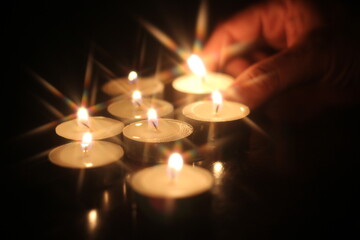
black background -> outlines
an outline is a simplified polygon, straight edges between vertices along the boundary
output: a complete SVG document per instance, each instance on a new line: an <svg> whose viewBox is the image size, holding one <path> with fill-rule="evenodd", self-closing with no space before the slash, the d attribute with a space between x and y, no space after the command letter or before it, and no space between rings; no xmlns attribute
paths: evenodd
<svg viewBox="0 0 360 240"><path fill-rule="evenodd" d="M179 60L175 54L165 48L148 34L136 21L136 17L140 16L157 26L174 38L186 37L185 43L191 45L194 35L196 17L199 5L198 1L98 1L38 1L13 1L4 8L5 13L2 20L3 43L1 91L2 101L2 136L5 142L2 146L3 183L5 190L20 187L19 191L25 191L14 195L4 194L4 208L10 210L11 225L24 226L25 233L37 226L30 236L37 236L37 230L42 228L36 224L46 222L47 210L53 211L52 206L57 204L47 203L45 197L53 196L51 190L46 188L47 174L36 176L35 181L27 186L20 181L29 180L40 172L31 173L15 183L17 174L12 175L19 168L23 171L34 169L42 164L31 158L42 152L61 144L64 140L55 135L53 127L39 133L27 135L28 132L44 124L59 119L42 104L43 99L65 115L72 114L73 110L60 99L50 93L29 74L29 69L37 73L75 102L80 104L87 59L92 48L95 58L109 66L119 76L126 76L129 69L137 69L141 72L151 73L155 70L158 57L162 58L162 63L166 68ZM288 126L270 125L275 129L280 130L281 142L280 151L265 151L265 158L276 162L253 162L244 169L235 163L229 184L224 187L227 193L225 198L229 215L225 215L223 229L219 237L242 231L239 235L251 240L253 232L257 232L259 239L273 238L268 233L285 231L284 236L290 238L296 234L308 237L313 229L319 233L318 237L324 236L328 237L335 233L340 237L355 232L359 227L358 214L358 198L355 198L359 185L357 170L359 157L357 132L359 133L358 118L354 118L356 111L337 116L342 124L335 119L324 118L319 122L289 130ZM209 1L210 18L209 33L220 22L254 1L215 1ZM25 224L29 215L20 216L24 210L36 214L37 210L32 208L31 204L40 209L40 216L34 218L34 224ZM272 172L273 163L287 173L280 177ZM98 74L98 83L100 87L108 79L102 74ZM255 198L243 199L242 194L254 191ZM139 58L144 42L146 47L143 62ZM98 91L98 102L108 98ZM239 184L239 178L247 180L252 184ZM291 160L283 165L277 159ZM232 219L240 221L226 226ZM57 224L57 215L50 219ZM261 151L254 151L253 155L261 155ZM251 207L242 209L241 203ZM349 2L349 7L354 11L353 5ZM13 166L9 172L7 165ZM27 198L32 200L26 205ZM233 206L235 210L231 216Z"/></svg>

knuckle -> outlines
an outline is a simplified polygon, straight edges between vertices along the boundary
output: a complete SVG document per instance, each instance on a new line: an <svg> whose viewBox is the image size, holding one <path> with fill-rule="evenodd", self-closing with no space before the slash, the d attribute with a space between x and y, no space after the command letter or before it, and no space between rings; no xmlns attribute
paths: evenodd
<svg viewBox="0 0 360 240"><path fill-rule="evenodd" d="M279 73L276 70L276 68L274 68L269 65L259 65L254 68L250 71L248 72L247 76L249 80L250 80L252 84L257 90L258 94L266 95L272 95L280 90L280 82L281 82Z"/></svg>

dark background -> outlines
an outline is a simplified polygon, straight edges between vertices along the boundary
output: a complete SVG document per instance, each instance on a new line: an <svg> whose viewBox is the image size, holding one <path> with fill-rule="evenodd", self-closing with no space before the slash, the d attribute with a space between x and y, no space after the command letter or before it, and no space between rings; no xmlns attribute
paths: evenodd
<svg viewBox="0 0 360 240"><path fill-rule="evenodd" d="M75 102L80 103L87 60L91 48L95 58L104 63L118 76L126 76L129 69L136 69L145 74L154 72L159 57L164 68L171 66L180 59L154 39L136 22L136 17L140 16L162 29L175 39L186 36L185 43L192 44L199 1L91 1L13 1L4 8L5 13L2 17L3 52L1 88L2 104L2 136L5 142L2 146L2 189L11 190L8 195L4 190L4 210L10 213L4 217L11 225L6 227L18 226L30 236L48 236L46 231L50 231L50 235L58 231L56 224L68 226L61 220L68 220L67 212L73 212L75 216L80 210L71 206L61 214L63 209L54 211L53 207L62 206L62 200L67 204L70 199L53 199L54 196L68 196L52 186L63 186L63 171L49 167L45 154L40 158L31 158L66 141L55 134L53 127L35 134L26 133L58 118L43 105L43 100L56 108L65 115L73 113L71 108L47 90L29 73L29 69L37 73ZM314 230L318 237L335 235L340 238L353 233L359 228L357 194L359 189L358 168L360 159L358 150L359 119L354 111L337 111L335 115L326 116L318 121L299 127L270 123L267 129L276 139L278 146L268 149L268 142L262 139L249 154L250 163L227 162L233 168L227 176L228 180L224 188L223 212L219 213L225 219L220 225L217 237L228 236L237 232L246 239L265 239L279 235L289 238L297 236L309 237ZM214 1L209 1L210 18L209 33L220 22L254 1ZM107 80L107 76L96 70L94 74L100 87ZM108 99L99 89L97 102ZM352 13L357 11L351 1L345 1ZM138 57L144 48L144 61ZM257 121L262 126L266 126L266 121ZM53 178L50 173L58 173ZM50 170L42 173L41 169Z"/></svg>

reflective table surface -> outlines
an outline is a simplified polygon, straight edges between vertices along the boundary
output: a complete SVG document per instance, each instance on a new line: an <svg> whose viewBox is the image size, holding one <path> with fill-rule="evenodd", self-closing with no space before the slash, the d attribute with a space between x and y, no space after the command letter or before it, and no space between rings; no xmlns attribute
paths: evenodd
<svg viewBox="0 0 360 240"><path fill-rule="evenodd" d="M3 182L11 191L2 197L9 201L3 207L7 214L5 221L15 227L10 230L10 236L16 237L23 236L40 239L142 239L150 237L160 239L188 239L202 237L201 239L224 239L228 238L245 239L303 238L311 235L321 238L333 236L344 238L354 233L359 229L358 206L359 176L358 178L359 155L358 148L359 120L354 109L338 110L334 110L304 123L290 123L272 121L260 111L252 113L249 117L254 124L247 138L249 144L239 145L233 142L232 150L223 151L219 148L205 152L196 147L201 155L194 164L211 171L215 179L215 185L211 193L211 202L204 214L188 218L175 224L170 224L142 216L131 190L126 183L128 174L144 166L135 163L125 157L117 162L103 167L83 170L65 168L54 165L48 160L47 151L33 158L23 159L3 170L9 174ZM25 151L36 147L40 149L55 143L61 144L61 139L50 130L23 146L25 141L18 140L13 146L19 151Z"/></svg>

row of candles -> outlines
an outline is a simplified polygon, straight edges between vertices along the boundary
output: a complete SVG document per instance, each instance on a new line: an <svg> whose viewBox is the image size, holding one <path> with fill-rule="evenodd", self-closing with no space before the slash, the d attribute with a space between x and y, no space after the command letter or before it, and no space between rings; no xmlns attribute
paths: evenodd
<svg viewBox="0 0 360 240"><path fill-rule="evenodd" d="M137 84L129 84L135 86L130 99L122 98L110 104L106 110L118 119L96 116L89 116L87 109L83 107L79 108L76 119L64 122L58 125L55 130L58 135L74 141L56 148L50 152L49 158L52 163L65 167L74 168L90 168L103 166L120 160L125 154L132 161L150 163L154 166L144 168L134 173L129 179L129 184L134 191L143 196L168 199L181 199L195 196L210 190L214 184L213 177L205 168L184 164L181 154L175 152L169 156L168 163L164 164L158 153L161 147L171 148L175 142L184 141L191 136L198 140L202 138L200 129L205 125L213 123L224 123L238 121L249 115L249 108L241 103L224 101L220 91L230 85L233 80L230 76L220 73L208 73L199 57L193 54L188 60L189 66L193 73L176 78L171 85L178 92L185 94L198 96L200 100L191 103L182 108L181 119L174 119L174 106L165 100L147 97L149 88L148 82L145 83L146 89L142 92L140 80ZM111 142L102 140L122 134L123 146ZM131 72L128 80L137 80L136 72ZM164 88L153 85L152 90L156 91ZM200 99L204 96L208 96L211 92L211 100ZM129 88L121 87L125 91L129 91Z"/></svg>

